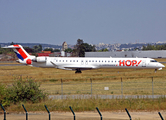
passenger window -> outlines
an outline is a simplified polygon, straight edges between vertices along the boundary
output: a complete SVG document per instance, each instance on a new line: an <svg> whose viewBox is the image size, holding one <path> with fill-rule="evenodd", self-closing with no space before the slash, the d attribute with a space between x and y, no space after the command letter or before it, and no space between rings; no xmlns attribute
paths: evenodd
<svg viewBox="0 0 166 120"><path fill-rule="evenodd" d="M75 62L75 60L72 61Z"/></svg>
<svg viewBox="0 0 166 120"><path fill-rule="evenodd" d="M67 60L66 61L67 63Z"/></svg>
<svg viewBox="0 0 166 120"><path fill-rule="evenodd" d="M78 63L78 60L77 61Z"/></svg>
<svg viewBox="0 0 166 120"><path fill-rule="evenodd" d="M72 60L69 61L72 62Z"/></svg>

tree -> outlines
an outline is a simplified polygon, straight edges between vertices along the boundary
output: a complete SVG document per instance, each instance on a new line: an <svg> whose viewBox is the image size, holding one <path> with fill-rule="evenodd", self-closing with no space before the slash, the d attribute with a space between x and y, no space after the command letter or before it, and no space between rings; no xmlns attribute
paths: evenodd
<svg viewBox="0 0 166 120"><path fill-rule="evenodd" d="M15 45L15 43L13 42L9 45Z"/></svg>
<svg viewBox="0 0 166 120"><path fill-rule="evenodd" d="M89 43L84 43L83 40L79 39L77 40L77 44L74 46L73 53L74 56L84 57L85 56L85 52L93 52L91 51L95 52L96 50L94 44L93 46L88 44Z"/></svg>
<svg viewBox="0 0 166 120"><path fill-rule="evenodd" d="M84 57L85 55L85 49L83 45L83 40L79 39L78 38L77 43L74 47L74 48L73 52L74 56Z"/></svg>
<svg viewBox="0 0 166 120"><path fill-rule="evenodd" d="M99 52L105 52L109 51L106 47L104 50L104 48L98 51Z"/></svg>
<svg viewBox="0 0 166 120"><path fill-rule="evenodd" d="M141 50L166 50L166 44L160 45L152 45L148 44L147 46L143 46L143 49Z"/></svg>
<svg viewBox="0 0 166 120"><path fill-rule="evenodd" d="M51 51L51 53L54 51L53 48L47 48L43 50L46 51Z"/></svg>
<svg viewBox="0 0 166 120"><path fill-rule="evenodd" d="M95 51L95 46L93 45L94 46L87 44L89 43L83 43L83 44L85 48L85 52L91 52L91 51L95 52L96 50Z"/></svg>
<svg viewBox="0 0 166 120"><path fill-rule="evenodd" d="M39 44L39 51L42 51L42 46L43 45Z"/></svg>
<svg viewBox="0 0 166 120"><path fill-rule="evenodd" d="M43 51L42 50L42 46L40 44L38 45L33 46L34 51L35 53Z"/></svg>
<svg viewBox="0 0 166 120"><path fill-rule="evenodd" d="M64 50L66 51L64 52L71 53L73 52L73 49L69 48L68 48Z"/></svg>
<svg viewBox="0 0 166 120"><path fill-rule="evenodd" d="M60 52L60 50L58 49L54 49L53 52Z"/></svg>
<svg viewBox="0 0 166 120"><path fill-rule="evenodd" d="M34 49L28 47L24 47L25 51L27 51L29 53L34 53Z"/></svg>

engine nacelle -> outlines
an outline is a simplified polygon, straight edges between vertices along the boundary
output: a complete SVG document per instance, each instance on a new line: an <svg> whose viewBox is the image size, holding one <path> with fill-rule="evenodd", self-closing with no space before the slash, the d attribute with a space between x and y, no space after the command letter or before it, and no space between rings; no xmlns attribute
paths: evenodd
<svg viewBox="0 0 166 120"><path fill-rule="evenodd" d="M48 57L37 57L31 61L35 62L46 62L47 58Z"/></svg>

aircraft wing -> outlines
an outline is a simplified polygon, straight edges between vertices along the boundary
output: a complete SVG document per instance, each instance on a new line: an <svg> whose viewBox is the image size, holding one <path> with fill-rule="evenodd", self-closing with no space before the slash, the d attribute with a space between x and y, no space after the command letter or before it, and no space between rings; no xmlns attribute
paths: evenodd
<svg viewBox="0 0 166 120"><path fill-rule="evenodd" d="M83 70L88 70L100 68L97 66L84 66L70 65L58 65L51 61L50 61L55 67L55 68L69 70L78 70L76 69Z"/></svg>

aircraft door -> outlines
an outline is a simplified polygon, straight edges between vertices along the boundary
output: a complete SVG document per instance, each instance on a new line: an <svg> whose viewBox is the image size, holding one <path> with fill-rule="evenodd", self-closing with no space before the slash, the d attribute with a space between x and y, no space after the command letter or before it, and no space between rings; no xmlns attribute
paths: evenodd
<svg viewBox="0 0 166 120"><path fill-rule="evenodd" d="M142 63L142 67L146 67L146 61L143 61Z"/></svg>

